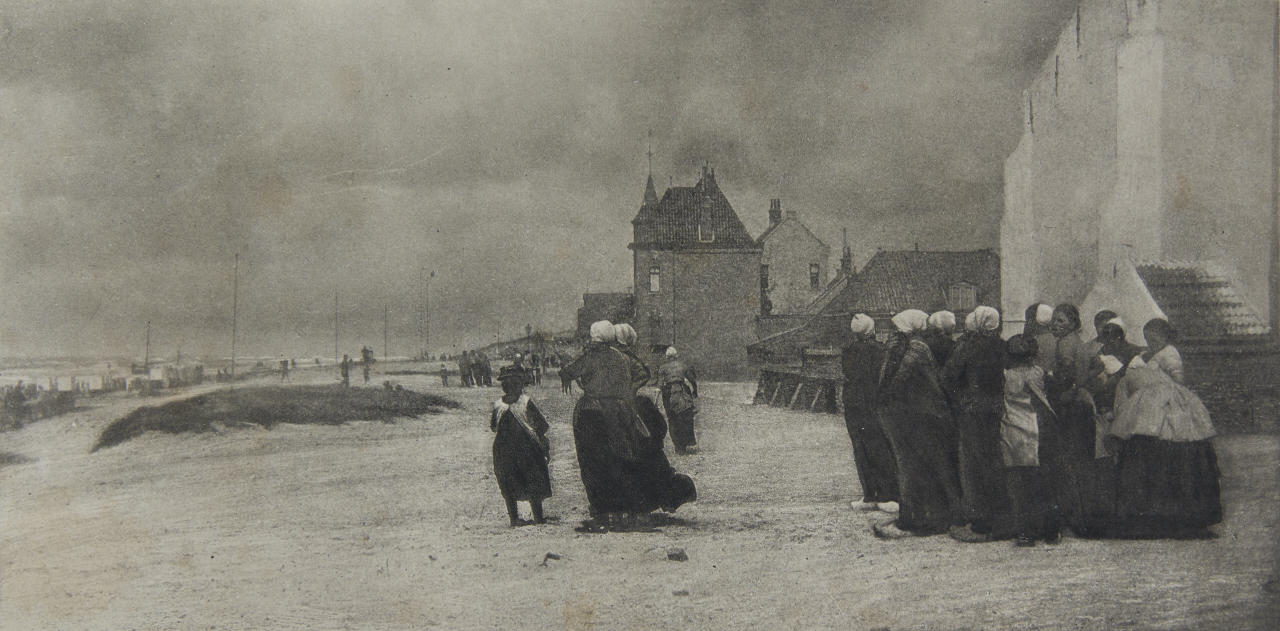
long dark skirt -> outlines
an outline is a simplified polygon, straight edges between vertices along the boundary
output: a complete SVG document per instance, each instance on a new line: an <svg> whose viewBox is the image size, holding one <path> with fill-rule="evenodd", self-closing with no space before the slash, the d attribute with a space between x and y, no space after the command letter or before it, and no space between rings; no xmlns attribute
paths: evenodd
<svg viewBox="0 0 1280 631"><path fill-rule="evenodd" d="M1006 486L1010 499L1010 513L999 518L994 528L996 535L1012 534L1044 539L1055 539L1066 522L1066 512L1062 506L1077 496L1068 471L1076 460L1066 445L1070 444L1067 427L1060 419L1037 405L1038 442L1037 451L1039 466L1010 467L1005 469Z"/></svg>
<svg viewBox="0 0 1280 631"><path fill-rule="evenodd" d="M640 487L641 504L633 508L633 512L647 512L657 509L673 512L680 506L696 499L696 488L691 478L675 471L664 452L664 442L667 431L667 424L654 402L646 396L636 396L636 407L651 435L647 447L642 456L630 465L634 480Z"/></svg>
<svg viewBox="0 0 1280 631"><path fill-rule="evenodd" d="M1054 498L1056 483L1044 467L1013 467L1005 470L1005 478L1010 499L1011 510L1008 521L1003 521L995 527L999 531L1007 530L1015 535L1036 539L1052 540L1056 538L1060 532L1063 520Z"/></svg>
<svg viewBox="0 0 1280 631"><path fill-rule="evenodd" d="M1000 454L1000 426L1003 410L1003 395L992 397L969 397L962 401L957 419L957 430L959 441L959 473L965 518L976 533L991 533L994 524L1002 521L1001 516L1010 511L1009 493Z"/></svg>
<svg viewBox="0 0 1280 631"><path fill-rule="evenodd" d="M673 445L678 451L682 451L692 445L696 445L696 439L694 426L696 411L691 409L686 411L670 415L670 422L671 436Z"/></svg>
<svg viewBox="0 0 1280 631"><path fill-rule="evenodd" d="M1144 436L1134 436L1121 442L1117 463L1116 518L1108 534L1120 537L1163 537L1196 536L1209 526L1220 522L1222 518L1220 499L1219 476L1216 454L1210 441L1175 442Z"/></svg>
<svg viewBox="0 0 1280 631"><path fill-rule="evenodd" d="M1110 458L1095 458L1095 424L1090 407L1076 400L1064 400L1056 405L1060 447L1047 454L1042 448L1042 463L1046 457L1061 478L1059 489L1059 504L1067 522L1076 533L1082 536L1092 536L1099 528L1105 528L1114 518L1115 494L1114 467Z"/></svg>
<svg viewBox="0 0 1280 631"><path fill-rule="evenodd" d="M666 427L651 400L647 406L637 400L640 416L650 431L650 438L633 445L619 445L618 441L625 440L625 433L616 428L622 421L612 416L629 412L620 405L613 409L584 404L581 398L575 409L573 423L576 449L580 471L592 515L617 512L646 513L661 507L672 512L682 504L696 498L696 490L691 479L674 471L662 450L662 438L654 439L659 425Z"/></svg>
<svg viewBox="0 0 1280 631"><path fill-rule="evenodd" d="M689 401L688 395L680 385L668 385L662 389L662 398L664 407L667 411L667 415L670 425L670 433L673 445L677 451L681 452L688 447L696 444L696 439L694 427L694 422L696 414L696 407L687 407L677 412L672 412L672 389L677 388L682 389L676 396L682 396L685 401Z"/></svg>
<svg viewBox="0 0 1280 631"><path fill-rule="evenodd" d="M901 402L882 407L881 416L885 432L891 444L896 463L900 509L897 527L920 534L937 534L963 522L957 466L957 441L953 421L948 417L914 410Z"/></svg>
<svg viewBox="0 0 1280 631"><path fill-rule="evenodd" d="M882 502L895 501L899 499L896 461L891 444L874 409L851 405L846 399L844 411L846 426L852 445L856 471L863 490L863 502Z"/></svg>
<svg viewBox="0 0 1280 631"><path fill-rule="evenodd" d="M581 476L592 514L597 515L605 513L626 511L637 502L633 495L633 488L623 466L624 458L615 442L619 433L610 426L616 421L600 410L579 405L574 414L573 425L576 452Z"/></svg>
<svg viewBox="0 0 1280 631"><path fill-rule="evenodd" d="M541 445L527 433L512 422L504 421L499 425L492 448L495 477L504 498L521 501L540 500L552 496L547 460Z"/></svg>

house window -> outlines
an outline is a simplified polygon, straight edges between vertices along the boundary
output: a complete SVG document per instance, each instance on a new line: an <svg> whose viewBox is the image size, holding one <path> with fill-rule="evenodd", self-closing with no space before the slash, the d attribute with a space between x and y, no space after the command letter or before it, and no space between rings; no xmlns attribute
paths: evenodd
<svg viewBox="0 0 1280 631"><path fill-rule="evenodd" d="M767 291L769 284L769 265L763 263L760 267L760 287L761 291Z"/></svg>
<svg viewBox="0 0 1280 631"><path fill-rule="evenodd" d="M976 290L976 286L966 282L959 282L950 286L947 291L947 303L948 309L954 312L964 312L973 310L977 305Z"/></svg>
<svg viewBox="0 0 1280 631"><path fill-rule="evenodd" d="M715 229L712 223L712 214L709 208L705 204L698 208L696 217L697 223L697 237L699 242L706 243L714 242L715 236Z"/></svg>
<svg viewBox="0 0 1280 631"><path fill-rule="evenodd" d="M820 289L820 265L817 263L812 263L809 268L809 276L811 289Z"/></svg>
<svg viewBox="0 0 1280 631"><path fill-rule="evenodd" d="M651 266L649 269L649 288L650 292L660 292L660 266Z"/></svg>

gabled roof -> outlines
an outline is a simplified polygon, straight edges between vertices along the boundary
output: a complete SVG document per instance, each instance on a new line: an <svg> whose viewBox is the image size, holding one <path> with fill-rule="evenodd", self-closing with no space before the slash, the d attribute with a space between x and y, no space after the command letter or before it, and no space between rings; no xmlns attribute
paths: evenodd
<svg viewBox="0 0 1280 631"><path fill-rule="evenodd" d="M866 265L854 281L847 284L840 293L821 309L821 313L848 313L889 314L912 308L933 311L946 308L947 288L964 281L976 287L978 304L999 304L1000 268L998 255L989 249L970 251L879 251Z"/></svg>
<svg viewBox="0 0 1280 631"><path fill-rule="evenodd" d="M845 292L851 283L856 285L857 281L856 276L839 273L826 286L819 295L818 295L804 308L803 312L811 315L821 313L832 301Z"/></svg>
<svg viewBox="0 0 1280 631"><path fill-rule="evenodd" d="M694 187L670 187L657 202L645 202L632 222L634 229L632 248L672 250L723 249L758 249L756 242L752 239L729 202L714 180L714 172L704 169L704 175ZM715 233L710 241L699 240L699 222L707 229Z"/></svg>
<svg viewBox="0 0 1280 631"><path fill-rule="evenodd" d="M785 224L789 223L797 226L810 236L813 240L818 242L823 248L828 246L819 238L802 222L795 215L791 215L770 226L757 238L756 243L762 246L770 235L778 228Z"/></svg>

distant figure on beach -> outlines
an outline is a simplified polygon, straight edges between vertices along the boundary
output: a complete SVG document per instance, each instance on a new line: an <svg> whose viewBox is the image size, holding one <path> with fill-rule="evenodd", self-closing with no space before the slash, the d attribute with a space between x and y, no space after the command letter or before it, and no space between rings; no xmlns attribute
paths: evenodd
<svg viewBox="0 0 1280 631"><path fill-rule="evenodd" d="M478 358L478 362L473 360L473 366L478 368L476 381L478 385L482 385L488 387L492 387L492 373L491 364L487 354L481 351L477 351Z"/></svg>
<svg viewBox="0 0 1280 631"><path fill-rule="evenodd" d="M695 454L698 449L694 428L694 421L697 410L695 400L698 395L696 375L692 367L681 360L676 347L672 346L665 350L665 360L658 369L658 379L663 405L666 411L673 445L677 454Z"/></svg>
<svg viewBox="0 0 1280 631"><path fill-rule="evenodd" d="M447 387L448 385L448 370L446 364L441 363L439 373L441 381L441 385Z"/></svg>
<svg viewBox="0 0 1280 631"><path fill-rule="evenodd" d="M517 501L527 501L530 505L534 523L545 523L542 506L543 500L552 495L548 466L550 457L547 433L549 426L539 409L523 390L527 382L527 374L507 367L500 371L498 378L503 391L502 397L493 404L490 427L496 434L492 448L494 472L507 509L511 527L518 527L530 523L519 518Z"/></svg>
<svg viewBox="0 0 1280 631"><path fill-rule="evenodd" d="M343 355L340 365L341 380L344 387L349 387L350 377L351 360L348 355Z"/></svg>
<svg viewBox="0 0 1280 631"><path fill-rule="evenodd" d="M6 392L4 398L4 406L6 414L14 423L19 423L27 417L27 399L23 391L24 389L23 383L20 379L17 384Z"/></svg>
<svg viewBox="0 0 1280 631"><path fill-rule="evenodd" d="M367 386L370 380L371 367L375 360L373 356L373 351L366 346L362 347L361 354L364 382Z"/></svg>
<svg viewBox="0 0 1280 631"><path fill-rule="evenodd" d="M462 351L462 357L458 357L458 380L462 381L462 388L471 388L471 351Z"/></svg>
<svg viewBox="0 0 1280 631"><path fill-rule="evenodd" d="M290 362L287 360L281 360L279 361L281 377L281 381L284 382L289 380Z"/></svg>

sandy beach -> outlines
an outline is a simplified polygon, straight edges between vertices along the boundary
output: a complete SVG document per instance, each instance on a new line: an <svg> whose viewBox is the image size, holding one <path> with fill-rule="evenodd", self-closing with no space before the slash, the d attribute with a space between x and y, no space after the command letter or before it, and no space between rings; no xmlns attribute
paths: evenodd
<svg viewBox="0 0 1280 631"><path fill-rule="evenodd" d="M944 536L892 542L874 539L865 514L849 510L858 488L842 418L748 406L751 385L710 383L704 389L697 456L671 456L674 466L695 478L700 496L650 533L578 534L573 529L587 514L568 421L571 402L554 378L530 390L551 422L554 524L509 529L491 467L487 409L497 389L442 388L433 376L390 377L406 387L456 398L463 409L391 422L356 422L338 426L281 425L269 430L237 428L196 435L148 434L115 447L88 452L104 427L136 406L164 401L126 396L85 399L86 408L0 435L0 451L20 458L0 467L0 629L666 629L1124 629L1273 628L1278 613L1277 550L1280 438L1266 434L1218 437L1225 519L1213 541L1089 541L1068 537L1059 545L1020 549L1007 542L960 544ZM330 382L331 375L302 372L296 382ZM667 558L678 547L688 561Z"/></svg>

